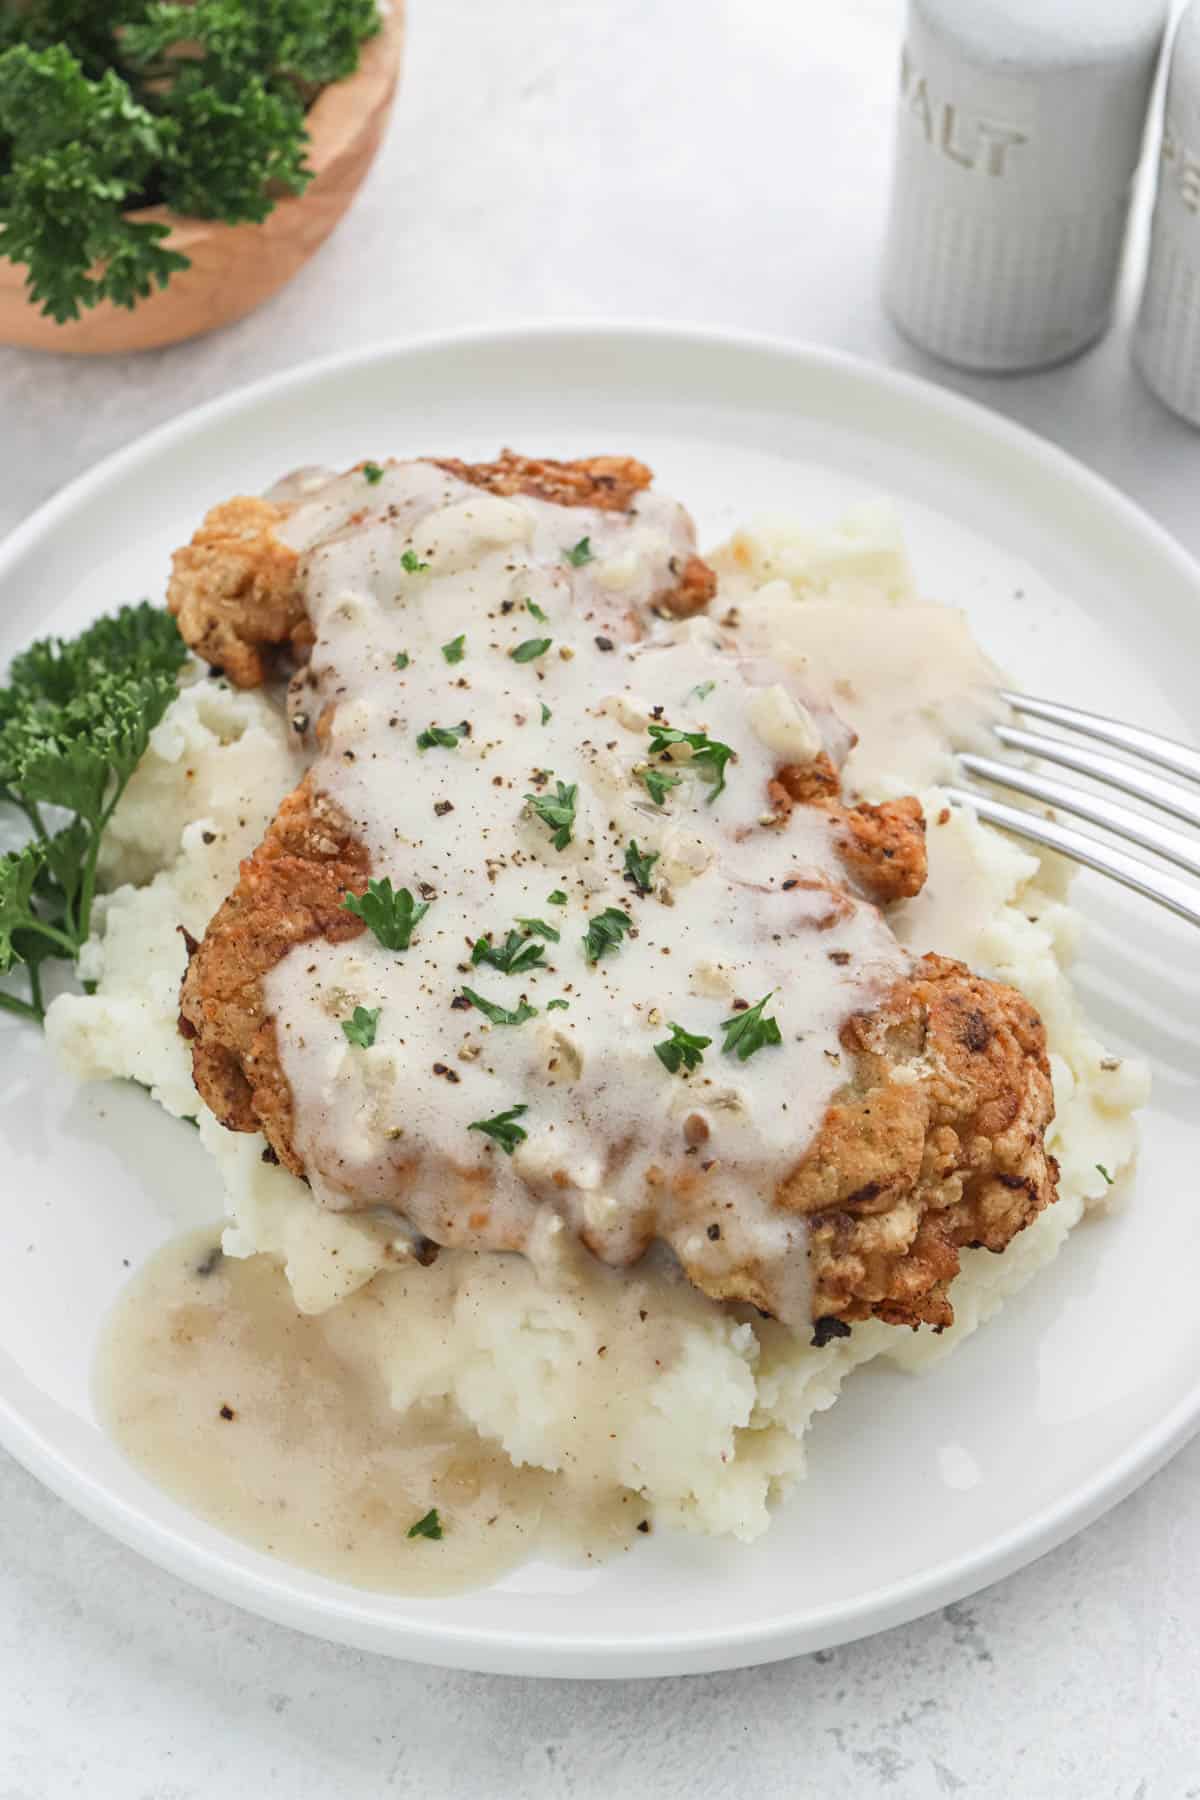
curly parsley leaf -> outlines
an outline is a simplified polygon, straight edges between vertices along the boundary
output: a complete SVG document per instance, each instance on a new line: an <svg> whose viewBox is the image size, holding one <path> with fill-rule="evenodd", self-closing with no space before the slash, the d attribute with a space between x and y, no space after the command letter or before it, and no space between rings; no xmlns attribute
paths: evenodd
<svg viewBox="0 0 1200 1800"><path fill-rule="evenodd" d="M465 653L465 634L461 634L441 646L441 652L446 662L453 665L462 661Z"/></svg>
<svg viewBox="0 0 1200 1800"><path fill-rule="evenodd" d="M735 1054L739 1060L745 1061L763 1047L782 1044L780 1029L776 1020L765 1016L763 1010L776 990L772 990L753 1006L738 1012L720 1023L725 1036L721 1051L725 1054Z"/></svg>
<svg viewBox="0 0 1200 1800"><path fill-rule="evenodd" d="M651 885L651 873L654 865L659 859L659 852L640 852L635 839L631 839L625 850L624 871L625 879L631 883L639 894L644 895L650 892Z"/></svg>
<svg viewBox="0 0 1200 1800"><path fill-rule="evenodd" d="M557 780L555 795L535 794L526 794L525 799L533 813L551 829L553 845L557 849L562 851L571 840L576 817L577 784L568 785Z"/></svg>
<svg viewBox="0 0 1200 1800"><path fill-rule="evenodd" d="M618 908L608 907L590 920L583 941L587 961L593 965L604 956L620 949L624 936L632 927L633 921L629 914Z"/></svg>
<svg viewBox="0 0 1200 1800"><path fill-rule="evenodd" d="M341 1021L341 1026L347 1040L356 1047L371 1048L375 1041L377 1026L380 1015L381 1008L367 1009L358 1004L350 1019Z"/></svg>
<svg viewBox="0 0 1200 1800"><path fill-rule="evenodd" d="M439 1542L444 1537L444 1530L440 1520L438 1509L434 1507L409 1527L406 1535L408 1539L423 1538Z"/></svg>
<svg viewBox="0 0 1200 1800"><path fill-rule="evenodd" d="M410 663L410 657L406 651L397 652L393 660L393 667L401 671L407 668Z"/></svg>
<svg viewBox="0 0 1200 1800"><path fill-rule="evenodd" d="M33 998L27 1003L7 994L0 998L2 1006L38 1018L41 1013L39 965L50 955L74 957L88 937L102 835L157 726L177 692L176 674L188 655L172 617L142 603L95 623L73 639L49 638L36 642L13 660L8 686L0 690L0 797L22 810L36 834L36 842L0 863L0 974L24 964ZM52 835L41 813L47 805L76 815Z"/></svg>
<svg viewBox="0 0 1200 1800"><path fill-rule="evenodd" d="M188 259L165 245L170 229L165 223L133 219L126 208L134 208L174 143L175 126L139 104L127 83L111 68L92 81L65 45L56 43L38 51L18 43L0 56L0 256L25 267L28 293L46 315L60 323L79 318L82 310L104 300L130 308L188 265Z"/></svg>
<svg viewBox="0 0 1200 1800"><path fill-rule="evenodd" d="M382 467L370 460L361 464L361 473L370 485L376 485L383 480L384 472Z"/></svg>
<svg viewBox="0 0 1200 1800"><path fill-rule="evenodd" d="M590 537L584 536L573 546L563 550L564 559L573 567L581 567L595 559L590 543Z"/></svg>
<svg viewBox="0 0 1200 1800"><path fill-rule="evenodd" d="M507 1154L511 1156L519 1143L527 1138L528 1133L515 1121L529 1110L526 1104L519 1104L488 1119L472 1122L467 1128L472 1131L478 1131L488 1136Z"/></svg>
<svg viewBox="0 0 1200 1800"><path fill-rule="evenodd" d="M725 769L733 754L732 746L710 738L703 732L686 732L652 723L648 728L654 751L665 752L675 745L685 745L693 752L689 764L713 786L708 798L709 805L713 803L725 787Z"/></svg>
<svg viewBox="0 0 1200 1800"><path fill-rule="evenodd" d="M416 552L409 548L404 551L401 557L401 565L405 572L413 574L427 571L430 566L429 562L420 559Z"/></svg>
<svg viewBox="0 0 1200 1800"><path fill-rule="evenodd" d="M360 918L384 948L397 952L409 949L413 930L428 911L431 902L418 902L407 888L394 890L389 877L381 880L369 879L366 892L361 895L347 894L342 903L342 908Z"/></svg>
<svg viewBox="0 0 1200 1800"><path fill-rule="evenodd" d="M703 1057L703 1052L712 1042L711 1038L690 1033L675 1022L668 1022L669 1038L653 1046L654 1052L670 1073L678 1073L681 1068L691 1071L701 1064Z"/></svg>
<svg viewBox="0 0 1200 1800"><path fill-rule="evenodd" d="M507 1009L485 998L472 989L464 986L461 991L473 1007L481 1011L494 1025L517 1026L537 1015L538 1009L529 1005L522 999L516 1009Z"/></svg>

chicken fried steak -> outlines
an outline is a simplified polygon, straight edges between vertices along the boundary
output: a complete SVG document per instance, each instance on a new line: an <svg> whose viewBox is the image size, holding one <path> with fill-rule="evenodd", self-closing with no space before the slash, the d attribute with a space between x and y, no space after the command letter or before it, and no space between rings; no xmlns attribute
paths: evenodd
<svg viewBox="0 0 1200 1800"><path fill-rule="evenodd" d="M507 453L491 465L425 460L359 468L216 508L176 560L168 599L188 643L242 686L261 682L282 654L293 659L292 717L316 756L189 960L180 1014L201 1096L230 1129L264 1132L275 1154L327 1207L392 1209L432 1243L518 1251L558 1218L604 1261L625 1266L662 1240L701 1290L834 1335L861 1318L943 1327L963 1246L1001 1250L1055 1195L1056 1170L1043 1141L1054 1107L1042 1023L1023 996L940 956L910 957L880 909L919 892L925 877L924 822L916 799L849 806L836 773L847 737L820 695L804 694L791 671L740 657L735 621L707 615L716 580L696 553L692 523L632 459L539 462Z"/></svg>

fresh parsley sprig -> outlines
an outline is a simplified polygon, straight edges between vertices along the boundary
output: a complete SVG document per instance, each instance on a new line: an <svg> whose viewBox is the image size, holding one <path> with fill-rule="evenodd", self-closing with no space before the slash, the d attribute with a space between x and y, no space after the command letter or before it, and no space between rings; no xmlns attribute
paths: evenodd
<svg viewBox="0 0 1200 1800"><path fill-rule="evenodd" d="M529 969L544 964L544 945L533 940L529 934L510 929L503 944L494 944L489 937L483 936L476 940L472 950L472 963L477 966L486 962L505 974L523 973Z"/></svg>
<svg viewBox="0 0 1200 1800"><path fill-rule="evenodd" d="M372 932L384 948L397 952L409 949L413 931L429 910L430 902L418 902L407 888L393 889L390 877L381 880L369 879L366 892L360 895L348 894L342 902L343 909L359 917Z"/></svg>
<svg viewBox="0 0 1200 1800"><path fill-rule="evenodd" d="M733 754L732 747L701 732L687 732L652 723L648 728L654 751L664 752L677 745L686 745L693 752L689 763L712 785L707 801L711 805L725 788L725 769Z"/></svg>
<svg viewBox="0 0 1200 1800"><path fill-rule="evenodd" d="M595 964L604 956L620 950L624 936L632 929L633 921L629 914L618 908L608 907L590 920L583 941L586 958L590 964Z"/></svg>
<svg viewBox="0 0 1200 1800"><path fill-rule="evenodd" d="M469 735L471 726L465 721L457 725L445 727L432 724L419 733L416 740L418 749L422 751L437 747L449 749L457 749L460 740Z"/></svg>
<svg viewBox="0 0 1200 1800"><path fill-rule="evenodd" d="M630 882L639 894L644 895L650 892L652 869L659 859L660 852L640 852L635 839L631 839L625 850L624 869L625 879Z"/></svg>
<svg viewBox="0 0 1200 1800"><path fill-rule="evenodd" d="M692 1071L703 1061L703 1051L712 1044L712 1038L690 1033L675 1022L668 1022L671 1037L653 1045L654 1052L670 1073L678 1073L681 1068Z"/></svg>
<svg viewBox="0 0 1200 1800"><path fill-rule="evenodd" d="M550 649L553 640L548 637L526 639L509 652L510 659L516 662L522 664L538 659Z"/></svg>
<svg viewBox="0 0 1200 1800"><path fill-rule="evenodd" d="M725 1035L722 1050L723 1054L734 1054L742 1062L764 1047L782 1044L780 1029L776 1020L765 1016L763 1010L776 990L772 990L753 1006L738 1012L720 1023Z"/></svg>
<svg viewBox="0 0 1200 1800"><path fill-rule="evenodd" d="M556 849L563 850L571 840L576 819L577 785L557 781L554 794L526 794L525 799L532 812L551 829L552 841Z"/></svg>
<svg viewBox="0 0 1200 1800"><path fill-rule="evenodd" d="M381 1008L369 1009L357 1004L350 1019L341 1021L342 1032L351 1044L361 1048L369 1048L374 1045Z"/></svg>
<svg viewBox="0 0 1200 1800"><path fill-rule="evenodd" d="M0 859L0 976L24 966L30 998L0 993L0 1008L39 1020L42 1015L40 966L51 957L75 957L89 936L102 837L158 723L177 692L177 675L188 654L172 617L144 602L100 620L71 640L41 639L12 660L8 686L0 690L0 799L19 809L34 834L31 844ZM74 816L55 832L42 809L49 806Z"/></svg>
<svg viewBox="0 0 1200 1800"><path fill-rule="evenodd" d="M522 998L516 1009L508 1009L490 1000L465 985L460 991L473 1007L480 1011L495 1025L518 1026L537 1015L538 1008L531 1006Z"/></svg>
<svg viewBox="0 0 1200 1800"><path fill-rule="evenodd" d="M442 1540L444 1532L438 1509L434 1506L408 1528L406 1535L408 1539L423 1538L434 1541Z"/></svg>
<svg viewBox="0 0 1200 1800"><path fill-rule="evenodd" d="M169 225L135 215L151 199L181 214L236 222L265 220L283 195L301 193L308 184L306 108L319 89L354 72L361 43L380 28L377 0L280 0L250 6L245 0L125 0L108 8L71 0L37 0L0 7L0 254L27 269L27 290L46 315L62 322L103 301L130 308L189 265L189 258L167 242Z"/></svg>
<svg viewBox="0 0 1200 1800"><path fill-rule="evenodd" d="M677 775L666 773L660 768L641 766L635 772L637 778L642 781L656 806L663 807L669 790L680 785L682 778Z"/></svg>
<svg viewBox="0 0 1200 1800"><path fill-rule="evenodd" d="M526 1130L514 1122L528 1111L528 1105L521 1103L488 1119L472 1122L467 1130L480 1132L494 1141L509 1157L513 1154L518 1144L528 1137Z"/></svg>

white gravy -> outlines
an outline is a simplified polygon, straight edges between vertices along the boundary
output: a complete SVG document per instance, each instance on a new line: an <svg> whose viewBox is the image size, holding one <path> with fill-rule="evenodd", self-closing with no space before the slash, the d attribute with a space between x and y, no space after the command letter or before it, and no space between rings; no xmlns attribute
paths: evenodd
<svg viewBox="0 0 1200 1800"><path fill-rule="evenodd" d="M421 461L389 465L374 485L359 470L310 489L283 532L305 555L302 580L317 643L294 705L331 727L314 776L369 849L373 874L430 902L407 951L388 951L368 932L345 946L316 941L295 949L268 974L265 995L295 1103L298 1141L317 1199L330 1208L389 1206L439 1244L521 1249L541 1208L553 1206L606 1262L632 1262L657 1234L693 1273L713 1278L753 1263L776 1316L797 1323L809 1316L804 1223L773 1206L776 1183L801 1157L841 1079L839 1029L908 967L908 956L871 903L829 904L846 880L823 815L800 807L785 827L770 818L767 786L779 766L829 748L840 761L849 740L820 687L807 693L790 669L740 652L734 620L658 621L649 608L694 546L690 519L672 500L645 493L631 515L493 496ZM733 750L720 795L677 748L668 764L652 754L653 722L715 738ZM512 976L470 958L485 933L497 944L529 917L552 928L541 965ZM722 1021L766 995L783 1040L743 1062L722 1052ZM577 790L573 834L561 849L525 797L553 794L559 781ZM669 1073L655 1053L673 1022L712 1041L694 1073ZM582 945L590 920L612 907L633 922L617 951L589 964ZM511 1156L470 1126L517 1107L523 1137ZM623 877L629 841L658 857L644 898ZM461 998L465 986L505 1009L536 1008L521 1025L496 1024ZM341 1026L359 1006L379 1014L372 1047L350 1044ZM678 779L657 806L637 772L650 766ZM452 747L417 747L423 730L470 725ZM510 652L539 637L552 640L544 653L516 662ZM461 636L461 659L443 654Z"/></svg>
<svg viewBox="0 0 1200 1800"><path fill-rule="evenodd" d="M449 1402L423 1402L398 1413L390 1402L379 1336L395 1329L389 1272L318 1318L299 1314L281 1268L266 1255L240 1260L221 1256L219 1225L168 1243L131 1279L108 1320L94 1371L94 1401L100 1421L131 1461L173 1497L233 1537L334 1579L379 1591L438 1595L487 1584L539 1551L584 1564L630 1546L646 1519L646 1506L628 1489L606 1486L590 1490L560 1474L512 1464L498 1445L484 1442ZM442 1538L407 1535L435 1507Z"/></svg>

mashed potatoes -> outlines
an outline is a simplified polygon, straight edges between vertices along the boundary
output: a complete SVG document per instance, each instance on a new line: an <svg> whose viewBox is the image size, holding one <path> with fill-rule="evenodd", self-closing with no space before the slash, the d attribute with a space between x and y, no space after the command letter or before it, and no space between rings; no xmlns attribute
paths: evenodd
<svg viewBox="0 0 1200 1800"><path fill-rule="evenodd" d="M176 1020L185 953L179 925L198 937L300 770L280 708L261 692L233 692L222 682L195 678L166 715L116 814L106 850L107 894L81 968L97 991L55 1001L46 1028L58 1056L83 1078L134 1077L172 1114L195 1118L220 1171L230 1216L224 1249L238 1258L263 1252L281 1261L300 1311L323 1314L374 1279L378 1306L371 1353L398 1409L447 1404L516 1463L559 1472L567 1487L636 1490L662 1522L750 1539L768 1526L768 1502L804 1472L804 1433L855 1365L884 1354L912 1369L944 1354L1055 1255L1067 1233L1136 1151L1133 1111L1147 1096L1144 1068L1108 1055L1082 1018L1066 975L1080 925L1066 902L1067 870L949 808L936 782L948 776L944 721L980 661L959 616L918 601L895 521L874 510L819 536L783 523L740 533L716 556L725 601L738 606L750 652L796 665L832 688L861 738L846 768L846 789L870 801L918 790L930 825L928 888L892 916L898 935L917 952L935 948L1022 989L1041 1011L1048 1031L1058 1112L1048 1140L1062 1167L1061 1198L1000 1256L967 1251L952 1294L957 1324L940 1338L867 1322L822 1350L752 1311L715 1305L652 1259L625 1276L596 1265L548 1218L527 1260L444 1252L431 1269L418 1268L384 1221L321 1211L301 1182L262 1160L263 1139L226 1132L198 1102ZM848 642L854 645L857 686L838 673Z"/></svg>

